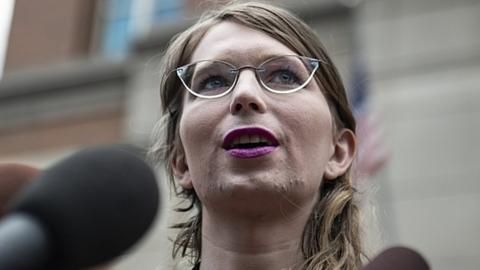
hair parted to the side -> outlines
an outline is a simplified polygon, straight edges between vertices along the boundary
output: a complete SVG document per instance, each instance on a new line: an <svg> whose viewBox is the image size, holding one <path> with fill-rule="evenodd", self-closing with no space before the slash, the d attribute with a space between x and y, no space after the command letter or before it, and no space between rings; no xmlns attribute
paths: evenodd
<svg viewBox="0 0 480 270"><path fill-rule="evenodd" d="M284 44L298 54L324 60L328 64L322 64L315 75L315 79L326 97L333 118L335 132L345 127L355 132L355 120L350 109L343 84L337 70L314 31L301 20L286 10L268 4L255 2L235 2L204 14L197 23L174 38L165 53L162 66L162 75L160 87L163 115L157 126L157 132L150 154L158 162L163 163L177 194L189 202L189 206L176 210L185 212L193 210L197 213L186 222L178 223L172 227L180 230L174 242L173 256L189 257L193 263L198 263L201 255L201 230L202 216L201 203L193 189L183 189L175 185L171 164L174 159L183 152L178 130L178 124L182 111L182 98L185 93L179 81L171 70L189 63L191 56L202 38L211 27L223 21L231 21L265 33ZM356 191L351 182L350 169L345 174L332 181L323 181L319 191L320 195L304 230L301 248L305 261L297 269L308 270L344 269L349 270L358 269L364 256L360 235L359 209L355 197Z"/></svg>

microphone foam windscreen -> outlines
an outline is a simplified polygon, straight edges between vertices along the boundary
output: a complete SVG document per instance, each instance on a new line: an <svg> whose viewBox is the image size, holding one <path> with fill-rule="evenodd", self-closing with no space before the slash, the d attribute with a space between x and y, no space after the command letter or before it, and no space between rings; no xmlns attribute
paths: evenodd
<svg viewBox="0 0 480 270"><path fill-rule="evenodd" d="M121 254L144 234L154 219L159 205L159 191L153 171L142 159L125 150L107 147L81 151L58 163L38 176L33 182L16 200L11 210L26 213L36 218L48 232L52 241L53 259L50 263L48 269L71 269L88 267L107 261Z"/></svg>
<svg viewBox="0 0 480 270"><path fill-rule="evenodd" d="M393 247L388 249L387 249L381 253L366 266L362 269L365 270L424 270L430 270L429 265L421 255L415 251L411 249L403 247Z"/></svg>

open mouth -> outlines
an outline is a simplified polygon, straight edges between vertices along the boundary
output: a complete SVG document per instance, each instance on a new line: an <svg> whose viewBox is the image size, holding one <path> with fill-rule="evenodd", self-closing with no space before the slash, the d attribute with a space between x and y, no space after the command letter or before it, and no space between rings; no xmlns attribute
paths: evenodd
<svg viewBox="0 0 480 270"><path fill-rule="evenodd" d="M225 136L224 141L222 146L223 148L236 156L236 154L240 153L249 157L256 156L270 152L279 144L277 140L273 134L269 131L265 129L256 127L250 127L244 128L235 129L231 131Z"/></svg>
<svg viewBox="0 0 480 270"><path fill-rule="evenodd" d="M242 135L237 137L229 144L225 147L227 150L235 148L242 149L253 148L257 147L270 146L274 146L273 142L264 137L257 134L252 134L254 135Z"/></svg>

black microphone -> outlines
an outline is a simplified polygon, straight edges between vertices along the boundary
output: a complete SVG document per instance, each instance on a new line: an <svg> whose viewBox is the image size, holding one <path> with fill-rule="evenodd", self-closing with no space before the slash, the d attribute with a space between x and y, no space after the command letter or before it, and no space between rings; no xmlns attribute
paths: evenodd
<svg viewBox="0 0 480 270"><path fill-rule="evenodd" d="M0 270L73 269L80 269L104 263L121 254L132 245L146 232L156 215L159 204L159 191L153 171L140 157L124 149L103 147L94 149L83 150L61 161L43 172L23 191L15 199L8 209L8 214L0 221Z"/></svg>
<svg viewBox="0 0 480 270"><path fill-rule="evenodd" d="M413 250L408 248L402 247L392 247L382 252L374 259L361 270L425 270L429 270L430 268L428 264L424 258L420 254Z"/></svg>

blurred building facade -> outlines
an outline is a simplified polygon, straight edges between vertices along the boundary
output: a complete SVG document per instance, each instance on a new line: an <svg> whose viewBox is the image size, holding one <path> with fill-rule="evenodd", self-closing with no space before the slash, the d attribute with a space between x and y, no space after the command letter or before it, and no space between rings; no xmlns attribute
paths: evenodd
<svg viewBox="0 0 480 270"><path fill-rule="evenodd" d="M473 0L446 1L426 0L385 1L381 0L312 0L292 1L274 1L296 12L315 28L349 85L352 58L360 49L366 61L373 109L377 112L391 156L387 165L371 182L379 188L377 196L378 215L383 226L384 246L403 244L417 249L428 258L434 269L477 269L479 262L480 220L475 213L480 201L479 171L476 158L480 145L478 141L480 134L480 37L476 32L480 22L480 2ZM209 5L192 0L177 1L159 0L44 0L38 1L16 0L6 61L4 78L0 81L0 161L20 161L43 167L77 149L96 144L127 143L146 148L149 144L152 127L160 115L158 88L158 59L170 38L190 24ZM166 194L162 215L155 228L136 249L106 268L113 269L171 269L175 263L170 258L170 243L166 236L173 233L166 228L177 217L169 211L175 202Z"/></svg>

